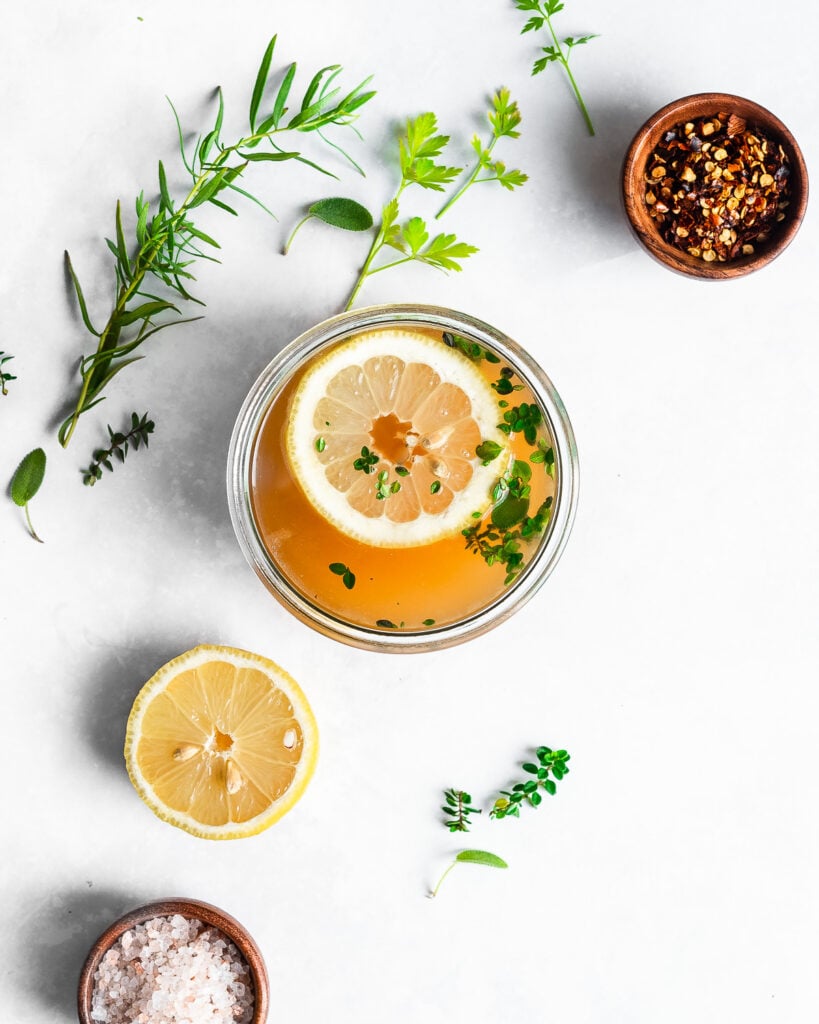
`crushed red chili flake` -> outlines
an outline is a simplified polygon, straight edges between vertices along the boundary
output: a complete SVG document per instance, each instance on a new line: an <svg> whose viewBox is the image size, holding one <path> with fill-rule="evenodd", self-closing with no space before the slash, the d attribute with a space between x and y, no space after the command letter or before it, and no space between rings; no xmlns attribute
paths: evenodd
<svg viewBox="0 0 819 1024"><path fill-rule="evenodd" d="M776 223L785 220L788 203L790 166L783 147L735 113L720 112L697 120L678 124L665 132L647 161L645 176L645 204L663 239L671 245L707 262L724 262L754 254L756 244L766 242Z"/></svg>

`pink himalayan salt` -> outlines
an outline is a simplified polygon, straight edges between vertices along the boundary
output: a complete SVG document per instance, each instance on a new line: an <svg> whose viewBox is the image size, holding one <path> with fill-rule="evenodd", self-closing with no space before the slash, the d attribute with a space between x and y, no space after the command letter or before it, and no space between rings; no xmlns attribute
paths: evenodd
<svg viewBox="0 0 819 1024"><path fill-rule="evenodd" d="M94 977L91 1018L105 1024L251 1024L254 1002L252 982L247 964L233 943L217 929L203 925L201 921L175 915L154 918L123 933L104 955Z"/></svg>

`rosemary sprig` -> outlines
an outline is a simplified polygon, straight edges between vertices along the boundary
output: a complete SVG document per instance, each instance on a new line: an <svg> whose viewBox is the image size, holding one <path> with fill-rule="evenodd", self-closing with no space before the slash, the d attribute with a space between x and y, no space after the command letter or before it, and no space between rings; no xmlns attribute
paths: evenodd
<svg viewBox="0 0 819 1024"><path fill-rule="evenodd" d="M148 447L150 434L154 431L155 425L148 417L147 411L141 418L134 411L131 415L131 427L126 433L114 431L111 426L107 425L110 443L107 448L96 449L93 454L93 460L87 469L83 470L83 484L92 486L103 477L102 467L113 473L114 465L112 459L116 459L123 464L130 447L137 451L141 445Z"/></svg>
<svg viewBox="0 0 819 1024"><path fill-rule="evenodd" d="M463 790L447 789L444 793L446 805L440 808L445 816L444 823L450 832L469 832L468 816L472 814L482 814L481 809L472 806L472 796Z"/></svg>
<svg viewBox="0 0 819 1024"><path fill-rule="evenodd" d="M544 56L534 62L532 75L542 72L550 63L557 62L563 67L581 111L590 135L594 136L595 132L591 118L569 64L573 48L587 43L598 35L591 34L575 38L570 36L560 40L557 35L551 19L564 8L565 4L559 0L514 0L517 9L532 14L520 34L540 30L545 25L552 41L551 45L541 48Z"/></svg>
<svg viewBox="0 0 819 1024"><path fill-rule="evenodd" d="M2 351L0 351L0 395L4 396L8 394L7 385L9 381L17 379L15 375L9 373L3 369L4 365L15 357L7 355Z"/></svg>
<svg viewBox="0 0 819 1024"><path fill-rule="evenodd" d="M329 174L297 149L283 149L278 140L281 133L312 133L339 150L321 131L330 126L350 126L375 92L366 90L369 78L345 94L334 84L341 71L339 64L322 68L313 76L295 113L287 106L296 72L296 63L289 66L273 101L263 108L276 40L274 35L266 49L256 77L249 110L249 133L228 146L222 141L223 97L220 88L214 126L198 140L192 155L187 152L179 119L174 108L182 160L191 184L182 201L173 200L163 164L158 165L159 200L153 205L140 193L136 200L136 249L132 256L125 238L120 202L116 208L114 240L107 240L115 259L116 299L105 326L98 331L92 323L80 283L66 252L66 259L84 325L98 340L97 351L80 359L81 384L74 408L57 433L63 447L69 443L80 416L104 399L103 390L116 374L140 357L132 354L149 338L169 326L199 318L183 318L176 304L179 300L198 302L187 290L194 276L190 269L197 259L215 260L202 248L219 249L218 243L193 223L190 212L208 203L236 216L236 211L223 200L228 192L246 197L270 213L263 203L236 183L250 163L296 160ZM147 290L147 282L153 279L175 296L174 301Z"/></svg>
<svg viewBox="0 0 819 1024"><path fill-rule="evenodd" d="M521 116L516 102L512 101L508 88L501 88L492 95L492 109L488 111L487 116L493 135L486 146L477 134L473 136L471 144L477 155L477 162L467 179L436 214L436 219L440 218L469 188L478 183L496 181L503 187L511 191L521 186L528 180L528 176L519 170L510 170L500 161L491 159L495 145L502 137L517 138L521 135L517 129L521 122Z"/></svg>
<svg viewBox="0 0 819 1024"><path fill-rule="evenodd" d="M366 279L371 275L411 261L420 262L443 271L461 271L461 261L479 250L474 246L458 241L454 234L439 234L430 239L425 220L415 215L403 224L399 222L401 196L409 186L416 185L424 189L442 192L462 172L463 168L449 167L435 162L449 141L449 136L437 135L437 119L433 113L427 112L407 121L405 133L399 139L400 184L395 194L382 210L382 218L345 308L350 309ZM373 267L374 261L385 247L395 249L401 254L401 258Z"/></svg>
<svg viewBox="0 0 819 1024"><path fill-rule="evenodd" d="M522 769L534 778L514 784L509 791L503 790L496 800L490 813L490 818L497 819L508 817L519 817L521 807L525 804L536 808L542 801L541 788L551 795L556 793L556 782L562 780L569 772L568 763L570 756L566 750L554 750L544 745L536 750L537 763L527 762L522 764Z"/></svg>

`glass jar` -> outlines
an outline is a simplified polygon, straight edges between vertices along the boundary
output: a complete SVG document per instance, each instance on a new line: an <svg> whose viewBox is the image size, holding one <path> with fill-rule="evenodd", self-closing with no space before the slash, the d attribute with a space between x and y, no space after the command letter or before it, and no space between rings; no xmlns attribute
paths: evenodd
<svg viewBox="0 0 819 1024"><path fill-rule="evenodd" d="M567 541L575 514L578 491L578 459L573 431L562 401L546 374L524 349L496 329L466 314L432 306L390 305L365 308L342 314L313 327L284 348L261 373L244 401L234 428L229 449L227 481L231 520L243 553L266 588L299 619L325 635L354 646L379 652L424 652L451 646L480 635L504 621L535 594L553 569ZM318 598L292 580L272 552L254 506L254 466L260 434L267 415L293 379L312 360L332 346L357 334L385 328L439 332L450 346L454 337L462 344L477 345L508 378L521 384L512 391L499 390L499 420L513 406L515 391L526 389L540 409L540 421L551 442L546 452L553 486L547 524L534 542L528 542L527 561L511 581L482 607L472 608L446 622L427 619L408 624L379 619L365 623L323 606ZM487 565L503 579L503 566L493 566L491 553ZM325 567L339 574L333 585L340 586L342 566ZM472 553L487 560L485 549L477 550ZM532 462L543 461L534 448ZM469 533L464 529L465 547L469 548ZM311 538L305 535L302 546L311 544Z"/></svg>

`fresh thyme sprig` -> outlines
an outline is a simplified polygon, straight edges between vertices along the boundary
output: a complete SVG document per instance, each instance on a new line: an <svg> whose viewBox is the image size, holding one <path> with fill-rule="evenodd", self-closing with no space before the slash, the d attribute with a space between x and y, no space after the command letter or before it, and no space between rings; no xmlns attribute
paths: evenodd
<svg viewBox="0 0 819 1024"><path fill-rule="evenodd" d="M190 267L199 259L215 260L202 247L219 248L218 243L193 223L190 212L208 203L236 216L236 211L224 201L227 191L246 197L270 213L262 202L236 183L250 163L296 160L329 174L297 149L282 149L278 140L283 133L314 133L337 150L344 151L322 134L325 127L351 125L375 92L366 90L369 78L345 94L334 84L341 71L339 64L322 68L313 76L295 113L287 106L296 72L296 63L290 64L271 104L263 107L276 40L274 35L266 49L256 77L249 110L249 133L228 146L222 141L223 97L220 88L214 126L198 141L191 155L187 152L179 119L174 109L183 164L192 181L182 201L173 200L163 163L158 164L159 200L153 205L140 193L136 200L136 247L133 256L125 237L121 207L117 202L114 239L107 242L114 256L117 291L114 305L102 330L97 330L92 323L80 283L67 253L66 260L84 325L98 340L97 351L80 359L81 384L74 408L57 432L62 446L68 445L80 416L104 399L103 390L116 374L140 357L132 354L149 338L169 326L199 318L183 318L176 303L180 300L202 303L188 292L190 281L195 279ZM175 297L161 297L148 290L147 282L152 279Z"/></svg>
<svg viewBox="0 0 819 1024"><path fill-rule="evenodd" d="M150 434L154 432L155 424L148 417L147 411L141 418L134 411L131 415L131 427L126 433L113 431L109 423L107 427L110 443L107 448L96 449L93 454L93 460L87 469L83 470L83 484L92 486L103 477L102 467L113 473L114 466L114 458L123 464L130 447L137 451L141 445L148 447Z"/></svg>
<svg viewBox="0 0 819 1024"><path fill-rule="evenodd" d="M457 240L454 234L439 234L430 238L426 223L420 216L412 217L403 224L399 222L401 197L409 186L416 185L424 189L442 192L464 169L449 167L435 162L449 142L449 136L438 135L437 120L433 113L427 112L407 121L405 133L399 139L400 184L393 198L384 206L380 223L345 308L350 309L366 279L374 274L411 261L419 262L443 271L461 271L461 261L478 251L476 247ZM373 267L374 260L385 247L395 249L401 254L401 258Z"/></svg>
<svg viewBox="0 0 819 1024"><path fill-rule="evenodd" d="M577 37L566 37L560 41L552 23L552 18L564 9L565 4L559 0L514 0L517 9L532 14L520 34L540 30L545 24L553 44L542 47L543 57L534 62L532 75L542 72L551 63L557 62L563 67L582 113L590 135L594 136L595 132L591 118L569 64L572 51L577 46L586 44L598 35L593 34Z"/></svg>
<svg viewBox="0 0 819 1024"><path fill-rule="evenodd" d="M525 803L532 807L538 807L542 801L541 788L550 795L554 795L556 791L556 782L562 780L569 772L568 763L570 756L566 750L553 750L545 745L536 750L537 763L527 762L522 764L522 769L534 778L514 784L509 791L503 790L496 800L490 813L491 818L519 817L521 808Z"/></svg>
<svg viewBox="0 0 819 1024"><path fill-rule="evenodd" d="M508 88L501 88L492 95L492 109L488 111L487 116L492 132L491 140L485 146L477 134L473 136L471 144L477 155L477 163L464 183L447 201L436 215L436 219L440 218L469 188L478 183L496 181L503 187L511 191L521 186L528 180L528 176L520 170L510 170L500 161L491 159L495 145L502 137L517 138L521 135L517 129L521 122L521 116L516 102L512 101Z"/></svg>
<svg viewBox="0 0 819 1024"><path fill-rule="evenodd" d="M444 823L450 832L469 832L468 816L472 814L482 814L481 810L472 805L472 798L470 794L462 790L448 789L444 791L446 806L440 807L445 816Z"/></svg>
<svg viewBox="0 0 819 1024"><path fill-rule="evenodd" d="M4 396L8 394L7 385L9 381L17 379L15 375L9 373L3 369L4 365L15 357L7 355L2 351L0 351L0 395Z"/></svg>

